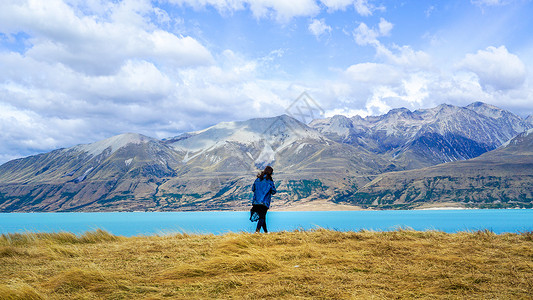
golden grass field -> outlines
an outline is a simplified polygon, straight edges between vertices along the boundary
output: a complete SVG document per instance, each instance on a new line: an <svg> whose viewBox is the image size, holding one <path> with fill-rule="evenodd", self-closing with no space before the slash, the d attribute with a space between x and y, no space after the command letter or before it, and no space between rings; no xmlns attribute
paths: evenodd
<svg viewBox="0 0 533 300"><path fill-rule="evenodd" d="M1 235L0 240L0 299L218 299L222 298L247 299L281 298L290 299L403 299L407 298L484 299L533 299L533 232L499 235L486 231L450 234L433 231L422 232L402 229L388 232L342 232L319 229L307 231L278 232L266 234L232 233L221 235L197 235L181 234L154 236L120 237L98 230L79 236L68 233L34 233Z"/></svg>

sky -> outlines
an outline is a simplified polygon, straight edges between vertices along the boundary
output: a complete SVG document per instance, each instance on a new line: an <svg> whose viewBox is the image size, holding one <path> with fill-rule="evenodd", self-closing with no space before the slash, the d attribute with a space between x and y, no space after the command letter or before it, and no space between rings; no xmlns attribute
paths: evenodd
<svg viewBox="0 0 533 300"><path fill-rule="evenodd" d="M208 127L220 122L282 115L304 91L319 108L319 118L337 114L366 116L383 114L394 108L404 107L413 110L434 107L443 103L464 106L476 101L492 104L524 117L533 113L533 4L531 0L378 1L374 0L127 0L122 1L80 0L0 0L0 163L17 158L99 140L127 132L141 133L156 138L165 138Z"/></svg>

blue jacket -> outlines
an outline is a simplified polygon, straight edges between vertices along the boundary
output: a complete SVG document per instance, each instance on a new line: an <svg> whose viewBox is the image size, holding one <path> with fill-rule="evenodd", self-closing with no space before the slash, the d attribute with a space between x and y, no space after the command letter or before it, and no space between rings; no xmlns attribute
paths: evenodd
<svg viewBox="0 0 533 300"><path fill-rule="evenodd" d="M257 206L257 204L266 206L269 209L272 195L276 193L276 189L273 181L272 180L257 178L254 183L252 187L253 195L252 204Z"/></svg>

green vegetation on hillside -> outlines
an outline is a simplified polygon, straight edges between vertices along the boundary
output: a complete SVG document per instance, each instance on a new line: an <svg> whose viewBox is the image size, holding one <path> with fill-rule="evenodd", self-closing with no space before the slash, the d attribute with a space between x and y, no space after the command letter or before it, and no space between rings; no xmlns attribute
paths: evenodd
<svg viewBox="0 0 533 300"><path fill-rule="evenodd" d="M9 234L0 236L0 299L189 299L242 298L246 299L285 298L333 299L352 298L360 299L423 298L530 299L533 294L533 232L497 235L489 231L469 232L450 234L434 231L420 232L402 229L390 232L342 232L320 229L309 231L279 232L267 234L231 233L216 236L180 234L156 236L120 237L99 230L79 236L69 233L43 233Z"/></svg>

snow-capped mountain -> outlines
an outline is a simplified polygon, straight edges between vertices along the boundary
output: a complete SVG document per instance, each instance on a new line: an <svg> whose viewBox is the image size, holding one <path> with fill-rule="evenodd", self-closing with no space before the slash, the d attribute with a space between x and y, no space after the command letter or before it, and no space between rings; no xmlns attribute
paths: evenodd
<svg viewBox="0 0 533 300"><path fill-rule="evenodd" d="M228 166L226 167L238 168L249 171L253 164L259 168L274 164L278 154L296 144L309 142L327 144L327 139L319 133L293 118L286 115L270 118L260 118L239 122L224 122L200 131L185 134L165 141L170 146L179 151L186 153L183 162L194 161L199 164L211 165L217 165L226 158L228 153L233 153L233 157L237 157L245 164Z"/></svg>
<svg viewBox="0 0 533 300"><path fill-rule="evenodd" d="M443 162L471 158L496 148L518 133L533 127L529 122L499 108L481 103L475 103L466 107L443 105L430 109L411 111L403 108L393 110L381 116L347 118L340 116L314 121L308 126L286 115L235 122L224 122L205 129L162 140L133 133L123 134L90 144L76 146L11 161L0 166L0 211L80 211L241 209L248 206L251 194L250 187L258 170L267 165L273 165L278 192L274 206L283 207L319 201L344 201L355 196L366 198L363 192L378 175L391 171L434 165ZM515 144L530 145L516 139L485 155L499 153ZM478 176L486 169L478 168ZM522 135L529 138L531 130ZM387 183L388 177L380 177ZM515 155L506 150L507 155Z"/></svg>
<svg viewBox="0 0 533 300"><path fill-rule="evenodd" d="M413 112L404 108L394 109L384 115L362 118L358 116L350 118L342 116L335 116L331 118L313 121L310 126L316 129L327 137L336 141L353 145L358 145L374 153L386 155L398 169L413 169L451 161L469 159L496 148L517 134L533 127L531 123L509 112L488 104L477 102L465 107L460 107L443 104L434 108L417 110Z"/></svg>

